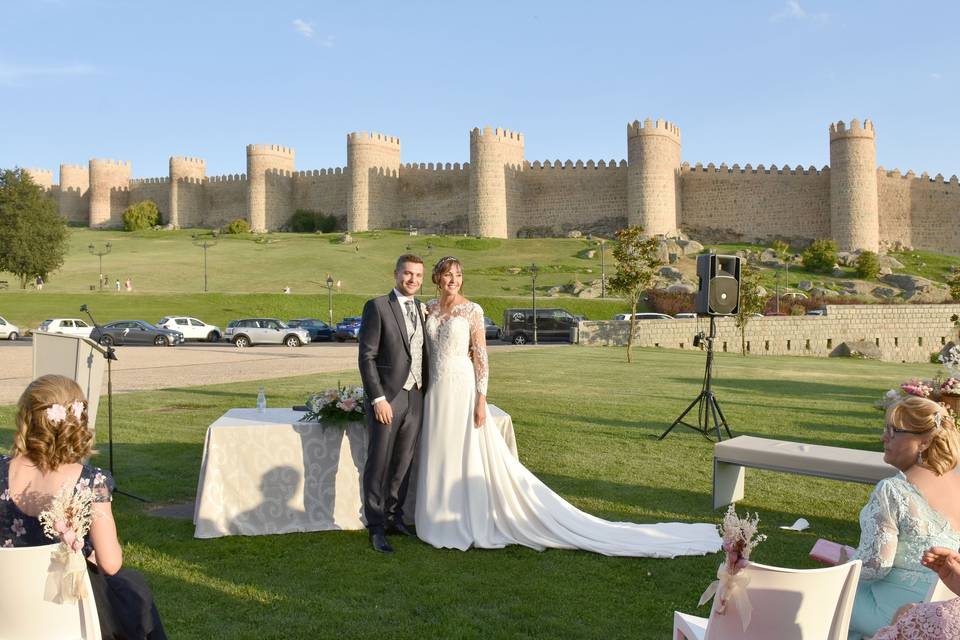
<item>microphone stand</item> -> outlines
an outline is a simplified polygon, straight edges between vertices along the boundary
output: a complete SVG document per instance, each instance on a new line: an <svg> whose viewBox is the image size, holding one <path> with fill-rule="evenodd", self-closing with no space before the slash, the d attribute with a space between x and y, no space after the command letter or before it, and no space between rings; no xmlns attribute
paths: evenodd
<svg viewBox="0 0 960 640"><path fill-rule="evenodd" d="M116 476L114 471L113 458L113 452L114 448L113 439L113 417L112 394L112 362L118 360L111 340L108 344L103 345L106 349L104 356L107 362L108 386L108 468L116 484ZM81 304L80 311L86 313L100 336L103 335L102 328L96 321L89 310L87 304ZM145 503L151 502L146 499L119 489L115 488L113 493L118 493Z"/></svg>

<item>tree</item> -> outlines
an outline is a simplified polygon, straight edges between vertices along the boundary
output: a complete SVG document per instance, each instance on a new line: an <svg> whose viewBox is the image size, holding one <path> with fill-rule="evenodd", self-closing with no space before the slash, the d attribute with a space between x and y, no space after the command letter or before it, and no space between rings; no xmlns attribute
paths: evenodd
<svg viewBox="0 0 960 640"><path fill-rule="evenodd" d="M838 255L838 250L836 242L830 239L820 239L815 241L802 253L803 263L808 270L816 272L830 272L837 261Z"/></svg>
<svg viewBox="0 0 960 640"><path fill-rule="evenodd" d="M616 231L616 243L612 253L617 265L616 272L610 279L609 286L611 290L624 296L629 300L631 307L630 323L627 348L627 361L631 362L631 352L636 321L635 317L639 298L648 287L654 276L655 269L662 264L658 256L659 240L645 237L641 226L635 225Z"/></svg>
<svg viewBox="0 0 960 640"><path fill-rule="evenodd" d="M124 231L133 231L150 229L160 223L160 213L156 204L151 200L144 200L131 205L122 214Z"/></svg>
<svg viewBox="0 0 960 640"><path fill-rule="evenodd" d="M39 276L45 280L62 266L68 246L68 235L65 222L58 214L56 205L23 169L0 170L0 271L7 271L20 278L20 289L26 289L27 283Z"/></svg>
<svg viewBox="0 0 960 640"><path fill-rule="evenodd" d="M956 302L960 302L960 268L954 267L952 272L947 281L949 288L951 299Z"/></svg>
<svg viewBox="0 0 960 640"><path fill-rule="evenodd" d="M857 258L855 263L857 275L862 279L869 280L876 279L879 273L880 266L877 254L868 250L864 250Z"/></svg>
<svg viewBox="0 0 960 640"><path fill-rule="evenodd" d="M760 283L760 273L743 261L741 264L739 300L735 323L741 334L741 347L742 355L746 356L745 330L753 314L762 312L766 303L765 291Z"/></svg>
<svg viewBox="0 0 960 640"><path fill-rule="evenodd" d="M770 244L770 248L778 258L782 260L786 260L789 250L789 245L785 242L779 239Z"/></svg>

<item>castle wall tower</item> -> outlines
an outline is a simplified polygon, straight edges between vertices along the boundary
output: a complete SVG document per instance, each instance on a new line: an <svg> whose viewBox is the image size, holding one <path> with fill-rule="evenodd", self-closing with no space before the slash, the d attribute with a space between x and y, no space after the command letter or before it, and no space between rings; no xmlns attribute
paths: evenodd
<svg viewBox="0 0 960 640"><path fill-rule="evenodd" d="M830 191L831 235L841 251L868 250L876 252L879 248L879 213L876 160L875 131L871 121L865 120L862 125L859 120L853 119L847 127L842 121L830 125Z"/></svg>
<svg viewBox="0 0 960 640"><path fill-rule="evenodd" d="M521 198L521 184L516 174L524 167L524 134L503 129L475 128L470 133L470 172L468 210L468 226L470 234L485 237L508 238L511 215L517 213Z"/></svg>
<svg viewBox="0 0 960 640"><path fill-rule="evenodd" d="M45 191L49 192L52 188L53 184L53 172L47 169L31 168L26 168L22 171L30 175L31 179Z"/></svg>
<svg viewBox="0 0 960 640"><path fill-rule="evenodd" d="M184 226L196 226L202 218L203 208L203 184L206 178L205 160L189 157L170 157L169 162L169 211L166 223L175 229Z"/></svg>
<svg viewBox="0 0 960 640"><path fill-rule="evenodd" d="M390 222L399 218L399 196L400 138L361 131L348 134L347 143L348 168L350 182L347 198L347 231L361 231L386 227Z"/></svg>
<svg viewBox="0 0 960 640"><path fill-rule="evenodd" d="M253 232L264 232L271 228L279 228L292 213L293 195L293 173L295 169L295 149L276 145L252 144L247 146L248 210L248 221Z"/></svg>
<svg viewBox="0 0 960 640"><path fill-rule="evenodd" d="M90 183L88 166L60 164L59 213L68 222L89 222L89 198L88 194Z"/></svg>
<svg viewBox="0 0 960 640"><path fill-rule="evenodd" d="M89 227L97 228L122 224L122 211L128 205L127 196L131 173L131 162L125 161L90 159L89 164L90 187L89 192Z"/></svg>
<svg viewBox="0 0 960 640"><path fill-rule="evenodd" d="M627 200L629 225L641 225L647 235L670 235L678 229L680 217L679 179L681 150L681 136L679 127L667 121L659 119L655 122L648 118L642 123L635 121L627 126L628 161Z"/></svg>

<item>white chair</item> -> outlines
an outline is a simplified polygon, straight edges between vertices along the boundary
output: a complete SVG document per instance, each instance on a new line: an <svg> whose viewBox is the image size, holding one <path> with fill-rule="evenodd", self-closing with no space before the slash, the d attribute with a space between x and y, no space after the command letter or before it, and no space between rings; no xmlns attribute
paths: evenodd
<svg viewBox="0 0 960 640"><path fill-rule="evenodd" d="M45 586L51 563L51 553L59 544L0 549L0 635L0 640L44 639L49 640L101 640L98 616L89 579L86 575L87 597L73 604L58 604L44 599Z"/></svg>
<svg viewBox="0 0 960 640"><path fill-rule="evenodd" d="M752 607L751 621L747 629L743 630L740 616L733 603L729 601L724 614L717 614L716 609L718 597L714 597L709 619L676 612L674 618L673 640L791 640L846 640L861 564L858 560L834 567L808 570L788 569L752 563L742 570L750 577L747 591Z"/></svg>
<svg viewBox="0 0 960 640"><path fill-rule="evenodd" d="M955 594L938 578L932 584L924 601L927 602L936 602L950 600L959 597Z"/></svg>

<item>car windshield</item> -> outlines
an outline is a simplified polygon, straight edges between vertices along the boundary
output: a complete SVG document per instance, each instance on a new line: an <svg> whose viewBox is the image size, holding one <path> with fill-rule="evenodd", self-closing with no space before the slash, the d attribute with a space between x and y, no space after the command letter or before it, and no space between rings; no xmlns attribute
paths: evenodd
<svg viewBox="0 0 960 640"><path fill-rule="evenodd" d="M52 324L52 319L47 319L42 322L39 326L40 329L43 330L50 326L51 322Z"/></svg>

